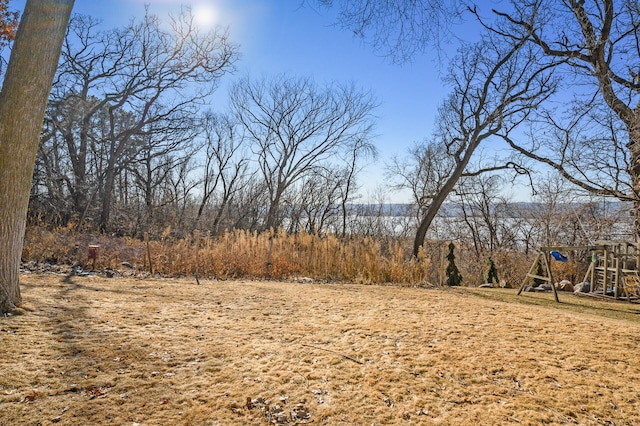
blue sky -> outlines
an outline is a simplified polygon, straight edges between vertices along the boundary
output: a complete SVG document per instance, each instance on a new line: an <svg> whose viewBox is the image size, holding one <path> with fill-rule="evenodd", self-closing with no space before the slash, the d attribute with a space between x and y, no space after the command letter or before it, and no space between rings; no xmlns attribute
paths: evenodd
<svg viewBox="0 0 640 426"><path fill-rule="evenodd" d="M149 4L151 12L165 19L170 12L177 12L182 4L190 6L202 26L220 25L229 29L231 39L240 45L241 59L237 65L237 74L226 76L218 93L213 99L212 110L226 109L226 86L245 72L254 75L288 72L295 75L313 77L318 83L355 81L360 87L371 90L379 100L378 117L375 143L379 151L379 160L368 168L360 180L364 187L362 193L373 192L376 187L384 183L384 162L395 154L403 155L409 146L430 134L438 106L448 91L442 85L434 55L426 54L405 65L394 65L374 52L371 47L334 25L336 16L323 9L315 9L301 0L125 0L98 1L94 0L75 0L74 13L87 14L101 19L106 28L125 24L133 17L141 17L144 13L145 4ZM410 202L408 194L391 194L389 202ZM25 1L12 0L9 7L22 10Z"/></svg>

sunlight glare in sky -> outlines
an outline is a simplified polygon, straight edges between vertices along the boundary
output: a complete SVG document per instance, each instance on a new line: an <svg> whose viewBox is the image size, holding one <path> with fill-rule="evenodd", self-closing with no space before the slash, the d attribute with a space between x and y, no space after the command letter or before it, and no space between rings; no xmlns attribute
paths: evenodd
<svg viewBox="0 0 640 426"><path fill-rule="evenodd" d="M194 18L194 22L202 29L210 29L214 27L218 23L219 15L211 4L203 3L198 3L192 6L192 10Z"/></svg>
<svg viewBox="0 0 640 426"><path fill-rule="evenodd" d="M150 6L153 13L162 15L165 13L174 13L182 7L187 7L191 8L195 24L203 30L213 29L217 25L223 24L223 5L224 1L200 0L201 1L178 0L157 0L150 2L147 0L127 0L136 4L145 4Z"/></svg>

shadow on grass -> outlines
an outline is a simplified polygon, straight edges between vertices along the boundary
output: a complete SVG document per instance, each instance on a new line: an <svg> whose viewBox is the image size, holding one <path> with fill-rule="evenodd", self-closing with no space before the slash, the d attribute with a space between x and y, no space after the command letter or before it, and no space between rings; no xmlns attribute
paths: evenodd
<svg viewBox="0 0 640 426"><path fill-rule="evenodd" d="M90 302L80 294L81 285L74 281L74 272L73 270L61 281L65 285L60 287L53 297L53 300L58 302L58 306L57 315L53 318L55 327L52 331L58 342L63 343L60 348L61 352L61 356L69 356L74 357L85 351L83 337L86 332L86 325L91 323L88 319L88 311L90 308ZM66 305L65 301L72 300L75 302Z"/></svg>
<svg viewBox="0 0 640 426"><path fill-rule="evenodd" d="M500 301L507 303L515 303L532 306L533 305L558 310L624 320L636 323L640 323L640 306L637 304L633 304L621 301L592 298L588 296L577 296L571 293L559 293L560 303L555 302L552 293L524 293L519 296L517 294L517 289L490 289L468 288L459 288L459 292L491 300Z"/></svg>

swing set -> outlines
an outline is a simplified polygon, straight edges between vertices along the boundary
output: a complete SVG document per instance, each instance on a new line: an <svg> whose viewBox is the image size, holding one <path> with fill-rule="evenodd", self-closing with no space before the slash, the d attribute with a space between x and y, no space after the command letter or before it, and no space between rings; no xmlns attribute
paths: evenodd
<svg viewBox="0 0 640 426"><path fill-rule="evenodd" d="M558 261L566 261L569 259L563 253L579 251L587 251L591 252L590 264L583 280L584 285L588 285L588 290L574 293L583 296L590 296L632 302L640 302L640 245L636 243L605 241L597 241L591 246L555 246L541 247L537 256L525 277L517 294L520 295L529 282L534 279L544 281L550 285L553 291L555 300L559 302L557 291L551 268L551 259ZM537 274L538 264L542 265L543 275Z"/></svg>

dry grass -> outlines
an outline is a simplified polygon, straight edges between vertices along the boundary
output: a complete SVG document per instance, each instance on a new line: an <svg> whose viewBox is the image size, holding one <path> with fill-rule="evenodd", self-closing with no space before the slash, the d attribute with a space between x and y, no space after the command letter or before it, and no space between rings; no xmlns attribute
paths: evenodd
<svg viewBox="0 0 640 426"><path fill-rule="evenodd" d="M33 262L87 266L93 264L87 257L89 245L98 245L100 254L96 268L122 269L121 262L127 262L140 271L151 271L156 275L177 277L191 275L197 272L199 276L223 280L241 278L287 280L296 277L310 277L314 279L328 281L346 281L366 284L377 283L393 283L407 285L427 285L430 263L422 254L419 262L412 260L409 251L410 245L405 241L382 242L368 237L355 237L344 241L332 235L323 236L301 233L269 232L259 233L240 230L225 233L216 237L195 232L193 237L179 239L171 238L170 230L150 241L148 246L141 240L100 235L74 233L73 228L59 228L52 231L43 227L31 226L27 229L22 257L26 262ZM149 264L147 253L152 256Z"/></svg>
<svg viewBox="0 0 640 426"><path fill-rule="evenodd" d="M633 322L640 322L640 305L635 301L629 303L622 299L617 300L595 296L584 293L577 295L570 293L558 291L560 303L556 303L552 292L534 293L523 292L519 297L516 290L508 289L494 289L490 290L478 288L456 288L455 291L473 295L491 300L529 305L534 305L562 311L566 313L580 313Z"/></svg>
<svg viewBox="0 0 640 426"><path fill-rule="evenodd" d="M527 301L544 300L528 296L511 303L512 293L460 289L438 290L376 286L238 281L205 281L199 286L190 280L110 280L91 276L67 278L57 275L25 275L22 282L27 314L0 319L0 425L62 424L186 425L301 424L360 425L415 424L470 425L523 424L640 425L640 322L631 315L638 306L615 304L584 306L584 312L565 311L561 306L534 306ZM610 310L624 309L630 319L603 317L597 309Z"/></svg>

